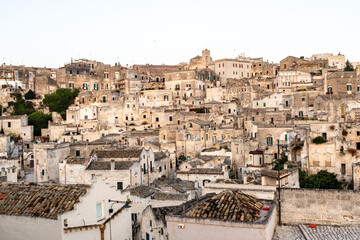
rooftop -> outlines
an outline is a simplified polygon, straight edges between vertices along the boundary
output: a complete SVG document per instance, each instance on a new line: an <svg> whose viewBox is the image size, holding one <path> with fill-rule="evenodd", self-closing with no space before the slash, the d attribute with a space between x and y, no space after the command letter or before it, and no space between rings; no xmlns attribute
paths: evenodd
<svg viewBox="0 0 360 240"><path fill-rule="evenodd" d="M112 150L106 151L100 150L96 151L96 154L98 158L140 158L140 155L142 150L140 149L127 149L125 150Z"/></svg>
<svg viewBox="0 0 360 240"><path fill-rule="evenodd" d="M187 171L178 171L177 174L217 174L222 175L223 173L222 169L218 168L193 168Z"/></svg>
<svg viewBox="0 0 360 240"><path fill-rule="evenodd" d="M215 195L204 195L206 196L203 201L201 201L181 213L180 212L180 216L185 217L207 219L212 219L224 221L251 222L254 222L260 218L260 212L263 206L263 203L255 198L249 195L245 194L240 191L227 190Z"/></svg>
<svg viewBox="0 0 360 240"><path fill-rule="evenodd" d="M93 161L87 168L86 170L111 170L111 162L109 161ZM128 170L134 163L133 161L115 161L115 170Z"/></svg>
<svg viewBox="0 0 360 240"><path fill-rule="evenodd" d="M0 214L22 216L41 217L45 218L56 219L59 214L72 210L74 207L75 203L79 202L79 198L84 195L85 195L89 186L87 185L43 185L7 184L0 184Z"/></svg>
<svg viewBox="0 0 360 240"><path fill-rule="evenodd" d="M131 187L124 190L130 191L130 194L136 196L137 196L141 198L146 198L153 194L153 193L158 192L159 192L159 190L153 187L148 186L144 185L137 185L139 186Z"/></svg>
<svg viewBox="0 0 360 240"><path fill-rule="evenodd" d="M193 183L195 182L182 180L178 178L174 179L168 178L159 178L155 180L154 180L152 184L153 186L157 188L166 187L171 187L175 189L177 191L181 193L184 193L188 191L195 190L195 184Z"/></svg>

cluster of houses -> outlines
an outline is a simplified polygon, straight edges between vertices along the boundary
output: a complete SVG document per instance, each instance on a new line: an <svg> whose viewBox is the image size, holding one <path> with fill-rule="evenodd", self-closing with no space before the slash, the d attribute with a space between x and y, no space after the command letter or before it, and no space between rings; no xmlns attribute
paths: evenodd
<svg viewBox="0 0 360 240"><path fill-rule="evenodd" d="M308 58L288 56L278 64L265 61L261 58L238 57L213 60L206 48L202 54L178 65L143 65L123 66L118 63L112 65L85 59L74 60L57 69L4 65L0 65L0 104L2 108L0 119L0 230L4 239L194 239L219 239L224 234L231 240L243 235L245 239L272 239L277 220L276 187L299 188L299 169L311 175L323 170L334 173L346 189L360 190L360 66L354 65L354 71L345 71L346 60L344 55L318 54ZM24 94L31 89L38 96L31 100L36 110L50 112L42 103L43 95L54 93L58 88L80 89L75 101L66 111L66 121L55 114L46 129L41 129L41 136L34 136L34 127L28 124L28 115L10 116L15 91ZM281 158L283 162L281 171L274 170L274 163Z"/></svg>

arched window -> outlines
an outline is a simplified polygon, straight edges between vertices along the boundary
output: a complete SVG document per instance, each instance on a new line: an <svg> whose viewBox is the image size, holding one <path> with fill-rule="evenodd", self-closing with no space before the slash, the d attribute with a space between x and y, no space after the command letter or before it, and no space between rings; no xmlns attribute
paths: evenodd
<svg viewBox="0 0 360 240"><path fill-rule="evenodd" d="M273 140L272 136L268 136L266 139L267 144L268 146L272 146L273 144Z"/></svg>

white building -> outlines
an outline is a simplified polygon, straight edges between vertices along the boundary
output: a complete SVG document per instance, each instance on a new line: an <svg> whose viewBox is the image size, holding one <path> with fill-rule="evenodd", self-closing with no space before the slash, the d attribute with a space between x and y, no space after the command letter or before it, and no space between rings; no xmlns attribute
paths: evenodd
<svg viewBox="0 0 360 240"><path fill-rule="evenodd" d="M67 240L92 239L96 240L105 239L132 239L131 217L130 212L130 202L123 197L120 192L108 186L102 182L96 182L92 186L86 185L30 185L4 184L0 185L0 224L1 238L9 240L27 239L30 240L47 239L58 240Z"/></svg>

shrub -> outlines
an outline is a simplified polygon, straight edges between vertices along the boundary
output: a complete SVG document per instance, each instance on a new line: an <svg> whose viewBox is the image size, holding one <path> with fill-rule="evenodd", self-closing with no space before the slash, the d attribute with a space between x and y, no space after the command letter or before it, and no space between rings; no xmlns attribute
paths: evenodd
<svg viewBox="0 0 360 240"><path fill-rule="evenodd" d="M342 184L337 179L335 174L333 173L328 172L324 170L319 171L317 174L313 174L309 176L304 172L306 171L299 170L299 178L300 186L301 188L318 189L342 189Z"/></svg>
<svg viewBox="0 0 360 240"><path fill-rule="evenodd" d="M25 99L35 99L36 96L34 92L30 89L25 95L24 94Z"/></svg>
<svg viewBox="0 0 360 240"><path fill-rule="evenodd" d="M342 135L345 136L349 135L348 134L347 130L345 129L342 130Z"/></svg>
<svg viewBox="0 0 360 240"><path fill-rule="evenodd" d="M321 144L327 142L327 141L324 137L320 136L316 137L315 137L312 142L316 144Z"/></svg>

